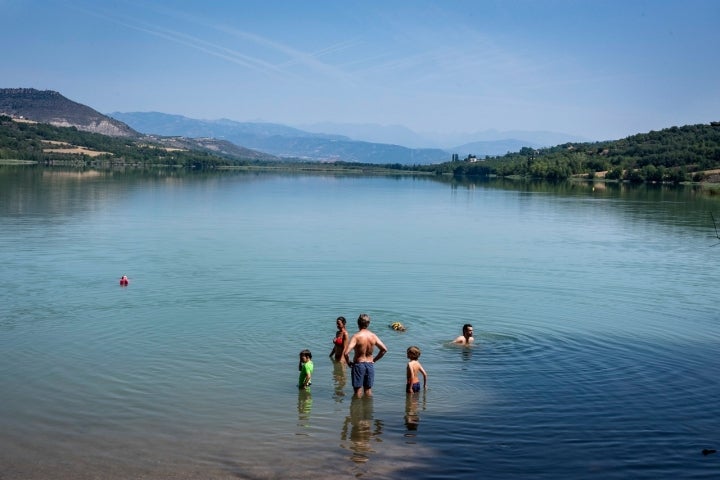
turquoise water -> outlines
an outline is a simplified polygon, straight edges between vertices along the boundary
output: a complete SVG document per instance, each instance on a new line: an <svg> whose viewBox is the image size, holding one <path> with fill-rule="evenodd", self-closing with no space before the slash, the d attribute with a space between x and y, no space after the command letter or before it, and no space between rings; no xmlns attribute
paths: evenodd
<svg viewBox="0 0 720 480"><path fill-rule="evenodd" d="M0 478L410 478L715 478L720 456L700 452L720 446L717 405L720 332L717 293L720 251L709 212L720 218L720 201L690 188L567 185L555 186L508 183L454 184L437 179L263 174L98 173L0 166ZM352 400L348 373L328 360L337 315L346 315L350 332L364 311L390 351L378 364L373 399ZM430 389L408 398L404 393L406 348L418 344ZM297 391L297 353L306 347L314 353L315 372L310 393ZM466 322L474 323L477 345L469 350L448 344ZM404 334L387 328L395 320L408 327ZM127 289L117 284L123 273L131 279Z"/></svg>

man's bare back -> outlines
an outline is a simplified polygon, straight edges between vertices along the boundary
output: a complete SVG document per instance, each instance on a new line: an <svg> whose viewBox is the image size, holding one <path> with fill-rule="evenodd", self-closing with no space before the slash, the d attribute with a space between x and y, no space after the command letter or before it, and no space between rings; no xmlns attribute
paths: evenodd
<svg viewBox="0 0 720 480"><path fill-rule="evenodd" d="M387 351L387 349L377 335L367 329L362 329L354 334L351 339L346 350L348 353L352 350L354 354L353 363L363 362L374 362L380 359ZM374 357L373 352L376 345L379 350L378 355Z"/></svg>
<svg viewBox="0 0 720 480"><path fill-rule="evenodd" d="M383 357L387 351L387 349L383 342L372 332L368 328L371 320L367 314L361 314L358 320L358 332L353 335L344 350L344 357L346 361L352 368L352 382L354 391L356 397L360 397L363 391L366 396L372 396L372 388L374 380L374 363ZM373 357L373 352L376 347L378 348L378 354ZM349 355L352 350L354 357L351 363Z"/></svg>

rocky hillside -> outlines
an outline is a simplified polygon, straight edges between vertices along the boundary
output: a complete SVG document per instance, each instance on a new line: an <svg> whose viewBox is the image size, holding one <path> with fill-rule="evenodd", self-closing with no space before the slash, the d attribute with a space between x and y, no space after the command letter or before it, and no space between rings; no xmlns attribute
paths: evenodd
<svg viewBox="0 0 720 480"><path fill-rule="evenodd" d="M64 127L74 126L79 130L117 137L137 137L138 133L123 122L114 119L100 113L87 106L68 99L59 93L51 90L39 90L31 88L2 88L0 92L0 113L15 118L19 118Z"/></svg>

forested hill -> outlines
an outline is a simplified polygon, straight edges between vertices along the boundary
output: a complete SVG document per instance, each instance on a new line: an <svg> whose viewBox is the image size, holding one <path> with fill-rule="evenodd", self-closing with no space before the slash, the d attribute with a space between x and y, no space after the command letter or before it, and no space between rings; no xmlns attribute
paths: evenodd
<svg viewBox="0 0 720 480"><path fill-rule="evenodd" d="M142 136L135 138L111 136L78 130L74 127L59 127L47 124L15 119L0 114L0 160L19 160L37 162L43 164L69 164L86 166L103 163L131 165L168 165L198 168L209 168L225 165L238 165L261 162L278 162L277 157L236 146L230 142L211 139L192 139L177 137Z"/></svg>
<svg viewBox="0 0 720 480"><path fill-rule="evenodd" d="M669 128L631 136L620 140L588 143L569 143L549 148L535 149L525 147L518 152L481 159L470 158L423 168L438 173L451 173L457 176L517 176L555 180L566 179L572 176L583 175L589 178L600 176L609 179L626 180L636 182L652 181L663 182L701 181L718 173L712 171L720 168L720 122Z"/></svg>

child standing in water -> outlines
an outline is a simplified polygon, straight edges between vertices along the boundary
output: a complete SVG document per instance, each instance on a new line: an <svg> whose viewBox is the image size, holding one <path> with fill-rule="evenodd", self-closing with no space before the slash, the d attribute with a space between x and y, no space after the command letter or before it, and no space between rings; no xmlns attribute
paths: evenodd
<svg viewBox="0 0 720 480"><path fill-rule="evenodd" d="M427 374L426 372L418 360L421 353L420 349L416 346L412 346L407 349L407 357L409 361L406 368L407 376L406 393L415 393L420 391L419 373L423 375L423 389L427 389Z"/></svg>
<svg viewBox="0 0 720 480"><path fill-rule="evenodd" d="M311 384L311 379L314 367L312 360L312 355L309 349L305 349L300 352L299 356L300 360L298 368L300 372L299 377L298 387L301 389L307 389Z"/></svg>

